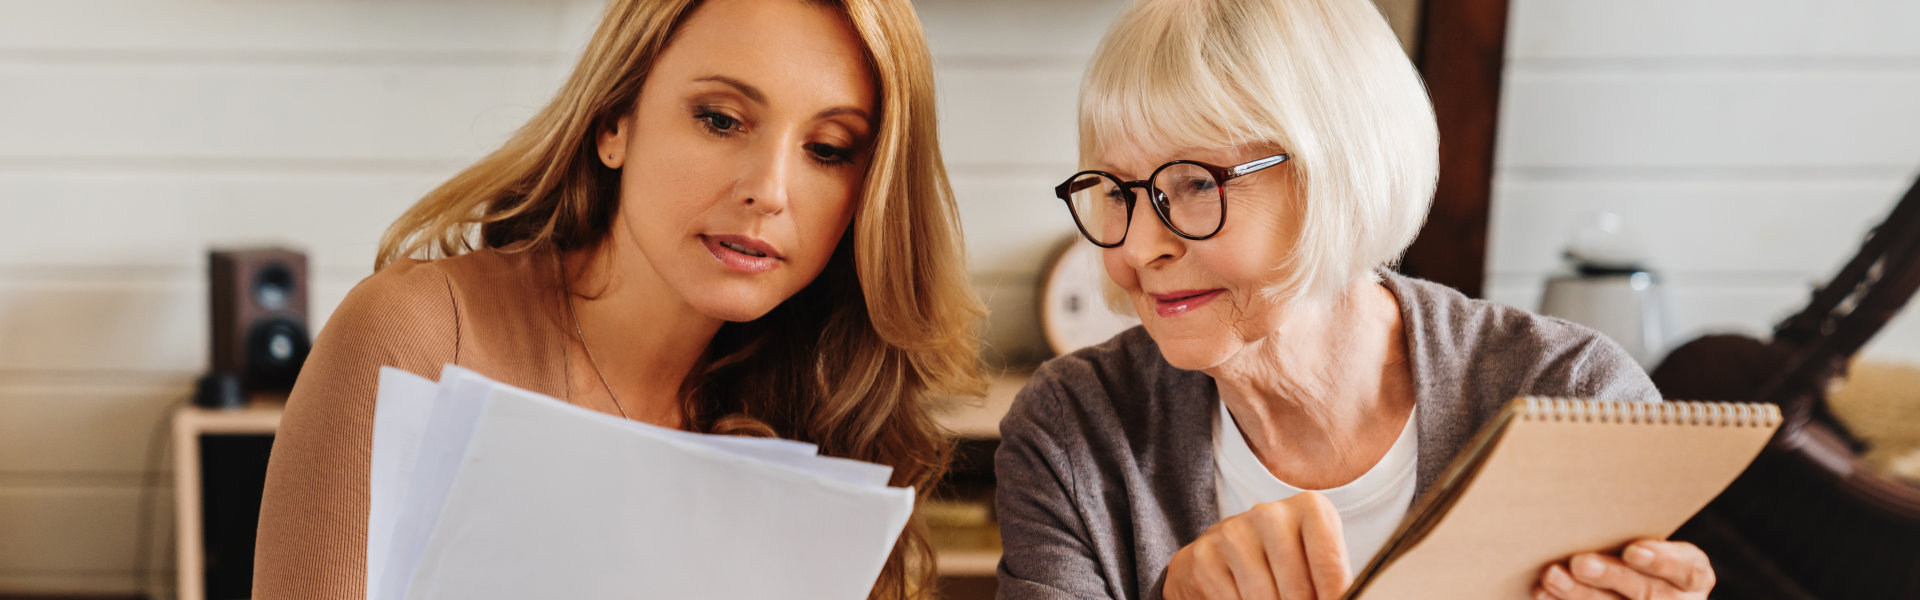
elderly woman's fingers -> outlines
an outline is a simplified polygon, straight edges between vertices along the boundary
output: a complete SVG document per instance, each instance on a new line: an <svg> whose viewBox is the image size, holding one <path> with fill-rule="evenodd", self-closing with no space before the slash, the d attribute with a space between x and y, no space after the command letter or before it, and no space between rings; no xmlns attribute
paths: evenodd
<svg viewBox="0 0 1920 600"><path fill-rule="evenodd" d="M1299 539L1294 538L1267 538L1269 544L1267 557L1275 587L1279 593L1274 597L1284 600L1315 600L1317 596L1311 574L1305 559L1304 550Z"/></svg>
<svg viewBox="0 0 1920 600"><path fill-rule="evenodd" d="M1352 584L1353 577L1343 534L1343 528L1336 507L1323 496L1309 492L1299 495L1306 506L1300 515L1301 541L1307 565L1312 577L1314 587L1320 600L1338 600Z"/></svg>
<svg viewBox="0 0 1920 600"><path fill-rule="evenodd" d="M1263 542L1269 566L1281 599L1335 600L1343 594L1351 582L1338 511L1320 494L1307 492L1279 501L1258 505L1246 513Z"/></svg>
<svg viewBox="0 0 1920 600"><path fill-rule="evenodd" d="M1313 600L1315 593L1300 536L1299 518L1292 506L1283 501L1258 505L1244 514L1248 526L1244 530L1258 538L1262 546L1270 579L1277 593L1274 597L1286 600Z"/></svg>
<svg viewBox="0 0 1920 600"><path fill-rule="evenodd" d="M1283 600L1337 600L1353 582L1338 513L1327 499L1309 491L1277 502L1262 503L1246 512L1220 521L1175 554L1167 567L1163 592L1169 599L1206 598L1279 598Z"/></svg>
<svg viewBox="0 0 1920 600"><path fill-rule="evenodd" d="M1219 551L1211 547L1211 536L1220 525L1216 524L1194 542L1176 552L1170 561L1164 574L1162 595L1169 600L1186 600L1217 597L1230 598L1236 597L1231 593L1222 593L1222 590L1231 590L1232 575L1227 564L1217 556Z"/></svg>
<svg viewBox="0 0 1920 600"><path fill-rule="evenodd" d="M1618 558L1608 555L1590 553L1578 555L1569 561L1571 566L1570 570L1576 581L1589 586L1612 591L1629 600L1706 600L1705 592L1684 591L1664 579L1643 573L1626 564Z"/></svg>
<svg viewBox="0 0 1920 600"><path fill-rule="evenodd" d="M1540 586L1536 588L1534 597L1538 600L1621 600L1622 596L1609 591L1584 584L1574 578L1563 564L1553 564L1544 571L1540 581Z"/></svg>
<svg viewBox="0 0 1920 600"><path fill-rule="evenodd" d="M1242 599L1284 598L1275 585L1275 579L1262 537L1255 528L1231 527L1221 531L1224 558L1231 572L1235 590Z"/></svg>
<svg viewBox="0 0 1920 600"><path fill-rule="evenodd" d="M1640 540L1629 545L1622 554L1625 563L1639 572L1663 580L1682 592L1707 593L1716 585L1716 577L1708 557L1704 552L1691 543L1654 540Z"/></svg>

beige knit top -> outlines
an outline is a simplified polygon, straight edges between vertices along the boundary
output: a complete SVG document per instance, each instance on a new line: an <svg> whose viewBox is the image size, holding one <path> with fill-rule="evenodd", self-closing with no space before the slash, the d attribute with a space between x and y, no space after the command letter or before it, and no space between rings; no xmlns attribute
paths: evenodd
<svg viewBox="0 0 1920 600"><path fill-rule="evenodd" d="M272 451L261 508L254 569L255 599L364 599L372 429L379 366L394 366L435 380L447 362L470 368L500 382L560 398L568 398L565 373L572 342L555 257L551 252L504 253L484 249L445 260L396 262L357 284L325 324L290 396Z"/></svg>

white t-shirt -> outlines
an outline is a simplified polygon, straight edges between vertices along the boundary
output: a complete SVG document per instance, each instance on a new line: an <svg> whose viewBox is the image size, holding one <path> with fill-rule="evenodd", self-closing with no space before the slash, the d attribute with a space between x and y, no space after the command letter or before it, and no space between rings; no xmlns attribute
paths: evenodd
<svg viewBox="0 0 1920 600"><path fill-rule="evenodd" d="M1338 511L1353 573L1357 575L1384 545L1410 509L1415 492L1417 473L1417 439L1414 416L1410 414L1402 432L1382 459L1357 479L1336 488L1317 491L1329 499ZM1217 496L1222 519L1242 513L1257 504L1279 500L1301 493L1302 489L1279 480L1260 462L1242 435L1226 405L1222 401L1214 433Z"/></svg>

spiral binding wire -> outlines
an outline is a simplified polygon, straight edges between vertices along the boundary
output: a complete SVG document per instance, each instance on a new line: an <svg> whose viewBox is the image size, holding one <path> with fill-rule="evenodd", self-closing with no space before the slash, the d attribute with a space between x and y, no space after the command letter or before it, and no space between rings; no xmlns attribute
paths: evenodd
<svg viewBox="0 0 1920 600"><path fill-rule="evenodd" d="M1773 427L1780 424L1782 416L1778 406L1772 404L1752 403L1669 401L1660 403L1527 397L1520 413L1523 418L1540 421L1597 422L1633 424L1698 425L1742 427Z"/></svg>

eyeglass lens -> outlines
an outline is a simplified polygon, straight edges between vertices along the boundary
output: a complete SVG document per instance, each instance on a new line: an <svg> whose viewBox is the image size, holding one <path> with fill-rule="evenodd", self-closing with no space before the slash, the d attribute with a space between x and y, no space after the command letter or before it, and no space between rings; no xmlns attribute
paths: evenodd
<svg viewBox="0 0 1920 600"><path fill-rule="evenodd" d="M1201 237L1213 234L1221 226L1223 197L1218 183L1210 172L1197 165L1186 163L1175 163L1159 171L1151 182L1164 196L1163 212L1178 232L1188 236Z"/></svg>
<svg viewBox="0 0 1920 600"><path fill-rule="evenodd" d="M1128 225L1128 196L1131 192L1120 188L1113 179L1098 174L1083 174L1069 185L1072 211L1084 232L1090 239L1101 245L1110 245L1118 243L1124 239Z"/></svg>

